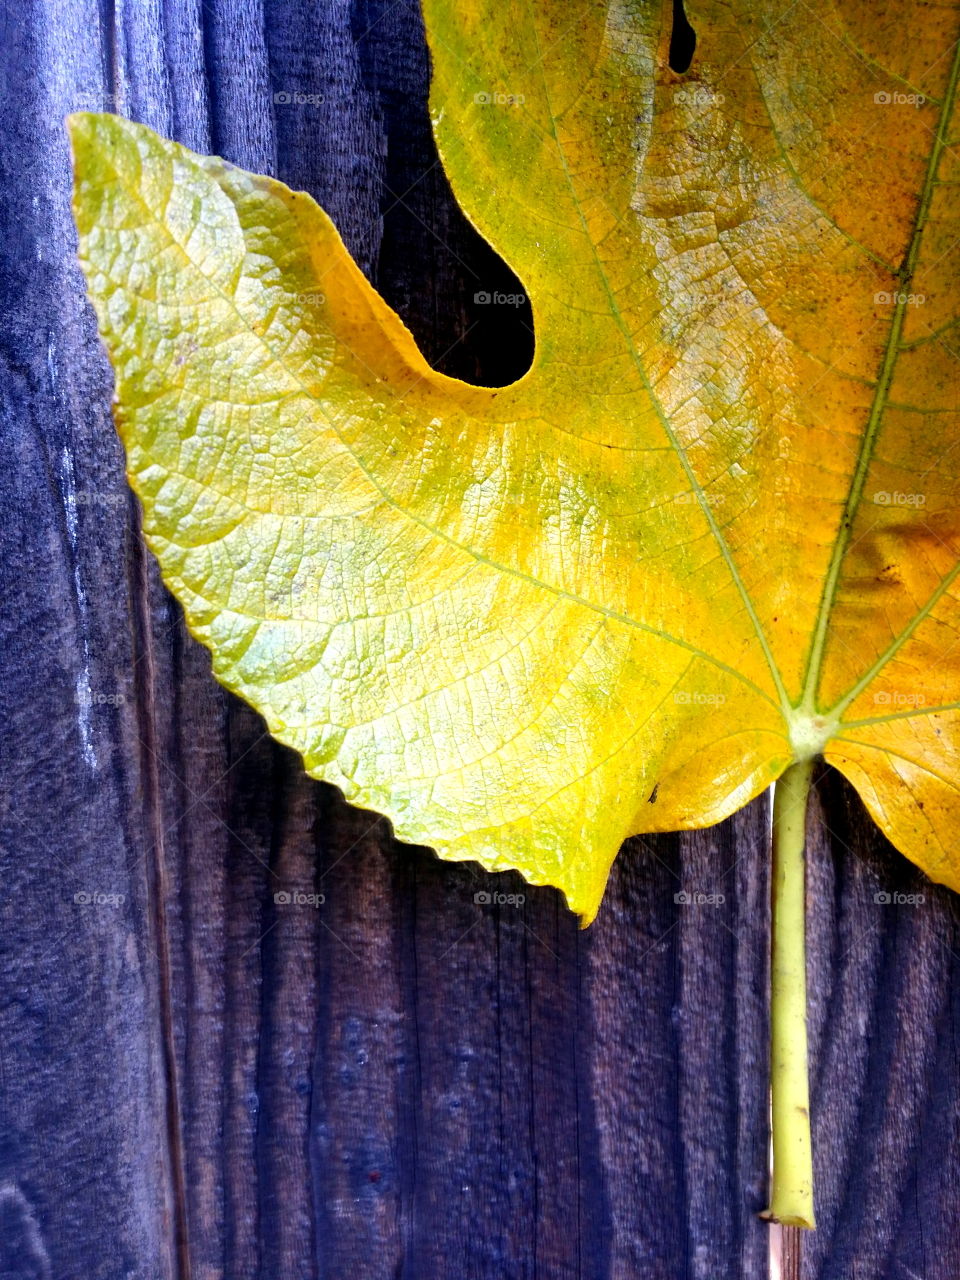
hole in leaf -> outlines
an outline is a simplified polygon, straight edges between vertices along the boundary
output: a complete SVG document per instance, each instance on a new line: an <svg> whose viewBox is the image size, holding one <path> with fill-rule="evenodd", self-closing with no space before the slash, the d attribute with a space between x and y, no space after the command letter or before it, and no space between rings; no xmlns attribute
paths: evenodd
<svg viewBox="0 0 960 1280"><path fill-rule="evenodd" d="M383 128L384 144L381 164L383 229L374 281L385 300L399 312L430 364L440 372L476 385L498 387L515 381L530 369L534 353L533 314L522 282L474 228L458 206L437 154L428 112L429 65L425 38L419 18L386 30L377 25L380 14L390 10L377 3L359 4L356 17L359 63L364 82L374 98ZM502 217L509 219L512 211L505 203ZM414 16L420 6L404 6Z"/></svg>
<svg viewBox="0 0 960 1280"><path fill-rule="evenodd" d="M672 26L668 58L669 66L675 73L682 74L689 69L695 52L697 40L696 33L687 18L684 6L684 0L673 0Z"/></svg>

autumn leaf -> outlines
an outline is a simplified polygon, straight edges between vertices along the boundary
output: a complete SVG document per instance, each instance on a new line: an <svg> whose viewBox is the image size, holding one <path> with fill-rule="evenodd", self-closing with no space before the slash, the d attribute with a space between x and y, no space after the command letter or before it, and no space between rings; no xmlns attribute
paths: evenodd
<svg viewBox="0 0 960 1280"><path fill-rule="evenodd" d="M890 840L935 879L960 888L958 557L957 305L960 171L953 118L960 11L956 5L808 6L769 0L688 4L697 54L684 75L668 67L670 5L543 0L522 9L489 0L430 0L424 8L434 67L431 107L441 156L460 205L521 279L533 305L537 350L529 373L502 390L472 387L432 371L402 323L361 276L328 218L309 196L188 150L115 116L71 116L81 260L117 381L116 417L149 543L221 681L261 711L273 733L356 804L388 814L400 838L558 887L586 921L595 915L616 850L629 834L709 825L734 812L795 763L821 753L849 778Z"/></svg>

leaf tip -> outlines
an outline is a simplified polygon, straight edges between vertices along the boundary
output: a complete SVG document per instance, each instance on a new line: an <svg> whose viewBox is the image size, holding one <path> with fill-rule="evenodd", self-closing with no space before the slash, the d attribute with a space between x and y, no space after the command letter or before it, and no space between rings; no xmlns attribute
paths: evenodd
<svg viewBox="0 0 960 1280"><path fill-rule="evenodd" d="M97 113L86 111L69 112L64 118L64 123L69 138L74 147L79 142L86 140L92 133Z"/></svg>
<svg viewBox="0 0 960 1280"><path fill-rule="evenodd" d="M119 117L110 113L87 111L78 111L67 114L64 118L64 123L76 167L78 159L104 143L104 133L110 132L115 138L118 125L123 123Z"/></svg>

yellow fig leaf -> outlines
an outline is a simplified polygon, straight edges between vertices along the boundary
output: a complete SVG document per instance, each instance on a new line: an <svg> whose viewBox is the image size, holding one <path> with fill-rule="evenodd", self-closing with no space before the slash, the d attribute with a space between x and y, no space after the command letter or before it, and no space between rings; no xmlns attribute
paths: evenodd
<svg viewBox="0 0 960 1280"><path fill-rule="evenodd" d="M577 0L428 0L424 9L434 68L431 107L442 160L463 210L519 276L532 301L537 346L531 371L505 389L471 387L431 370L402 322L361 276L329 219L309 196L187 150L119 117L71 116L81 260L116 376L116 416L150 546L222 682L262 711L271 731L355 803L389 815L400 838L561 888L575 912L592 919L618 847L629 834L711 825L741 807L793 763L821 753L853 782L886 835L933 878L960 889L960 653L957 381L960 179L956 98L960 9L956 4L810 5L777 0L700 0L688 6L697 52L684 75L668 67L671 4Z"/></svg>

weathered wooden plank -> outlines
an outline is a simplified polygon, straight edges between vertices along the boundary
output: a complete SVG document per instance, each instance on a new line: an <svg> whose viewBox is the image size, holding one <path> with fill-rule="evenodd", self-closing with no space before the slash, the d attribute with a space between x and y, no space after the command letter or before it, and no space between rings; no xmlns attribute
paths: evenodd
<svg viewBox="0 0 960 1280"><path fill-rule="evenodd" d="M767 1026L765 1008L767 908L763 808L755 806L713 833L692 833L669 842L645 839L624 851L593 945L595 973L589 990L599 1041L592 1076L602 1138L604 1179L615 1227L610 1274L617 1277L765 1277L768 1234L756 1216L765 1204ZM719 906L677 906L674 895L700 893L726 898Z"/></svg>
<svg viewBox="0 0 960 1280"><path fill-rule="evenodd" d="M808 878L811 1053L818 1230L804 1241L803 1280L943 1280L960 1274L960 1215L956 1200L960 1179L960 1065L957 1029L960 1024L960 899L932 883L894 850L875 829L854 792L832 773L821 784L821 826L813 816Z"/></svg>
<svg viewBox="0 0 960 1280"><path fill-rule="evenodd" d="M2 141L0 272L4 313L0 350L3 452L0 539L2 570L2 837L0 1068L3 1101L0 1142L0 1274L19 1277L173 1277L177 1270L171 1225L172 1179L164 1097L165 1078L152 877L145 859L140 809L144 792L134 714L137 675L126 574L136 557L109 410L109 384L73 260L67 155L60 114L78 76L94 73L100 50L79 38L80 12L61 13L51 22L30 7L5 14L3 51L6 116Z"/></svg>

